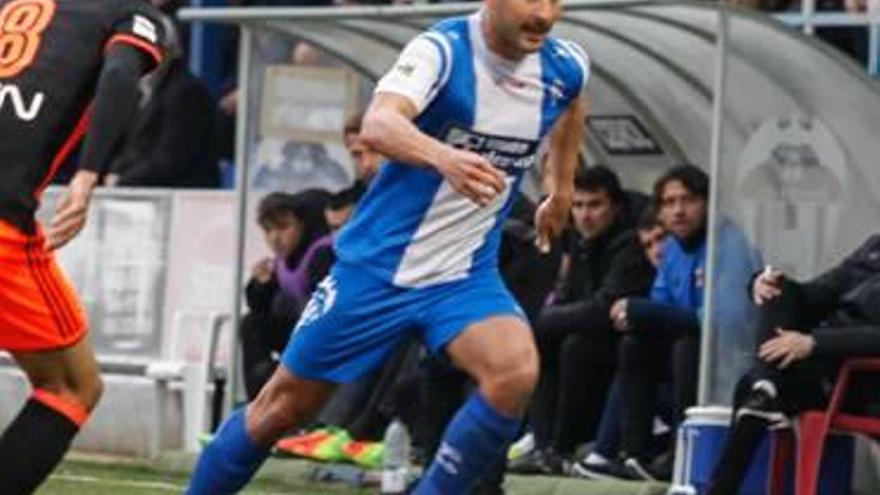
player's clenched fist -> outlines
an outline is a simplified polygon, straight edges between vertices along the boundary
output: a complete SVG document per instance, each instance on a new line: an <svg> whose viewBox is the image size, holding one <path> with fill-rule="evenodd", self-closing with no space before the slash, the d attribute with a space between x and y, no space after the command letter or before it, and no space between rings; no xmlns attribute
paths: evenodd
<svg viewBox="0 0 880 495"><path fill-rule="evenodd" d="M569 214L571 201L569 196L565 196L552 194L544 200L538 208L535 215L535 223L537 234L536 243L540 251L546 253L550 251L552 240L560 234L564 228Z"/></svg>
<svg viewBox="0 0 880 495"><path fill-rule="evenodd" d="M448 152L444 154L436 164L436 168L451 185L454 189L481 206L485 206L494 200L506 188L505 173L495 168L485 157L470 151L449 148Z"/></svg>

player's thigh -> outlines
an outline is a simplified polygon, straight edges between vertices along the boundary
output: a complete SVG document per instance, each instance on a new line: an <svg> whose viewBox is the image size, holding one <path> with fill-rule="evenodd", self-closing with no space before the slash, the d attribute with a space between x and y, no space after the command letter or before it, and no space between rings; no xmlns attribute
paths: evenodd
<svg viewBox="0 0 880 495"><path fill-rule="evenodd" d="M66 348L48 351L15 351L11 353L18 364L23 370L34 388L39 388L58 393L74 395L88 406L96 400L101 391L101 384L99 374L99 367L96 361L90 339L86 337Z"/></svg>
<svg viewBox="0 0 880 495"><path fill-rule="evenodd" d="M529 374L536 373L538 368L538 355L531 330L521 317L510 315L488 317L484 320L473 323L466 328L446 346L446 350L456 364L480 381L511 373L522 373Z"/></svg>
<svg viewBox="0 0 880 495"><path fill-rule="evenodd" d="M532 332L521 309L499 277L486 274L473 277L434 289L430 303L422 322L426 344L435 352L445 349L457 364L479 380L513 370L526 370L537 365L537 354Z"/></svg>

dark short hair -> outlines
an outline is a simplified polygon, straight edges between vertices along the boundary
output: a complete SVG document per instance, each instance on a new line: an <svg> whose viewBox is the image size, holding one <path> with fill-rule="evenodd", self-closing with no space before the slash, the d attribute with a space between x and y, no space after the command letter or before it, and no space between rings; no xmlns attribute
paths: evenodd
<svg viewBox="0 0 880 495"><path fill-rule="evenodd" d="M283 192L272 192L261 199L257 208L257 221L262 227L268 223L276 222L283 217L290 215L296 216L297 205L296 198L291 194Z"/></svg>
<svg viewBox="0 0 880 495"><path fill-rule="evenodd" d="M274 192L267 195L260 201L257 211L257 220L264 229L270 223L274 223L288 215L293 216L302 223L302 232L300 242L292 254L287 257L288 263L297 263L312 243L317 239L330 232L323 212L332 194L324 190L315 188L301 191L295 194L280 192Z"/></svg>
<svg viewBox="0 0 880 495"><path fill-rule="evenodd" d="M574 184L575 189L582 191L595 192L600 190L604 190L614 204L619 205L625 203L625 195L619 180L618 175L605 166L601 165L590 167L582 167L578 169L575 175Z"/></svg>
<svg viewBox="0 0 880 495"><path fill-rule="evenodd" d="M361 182L356 182L355 184L347 188L341 190L333 194L330 198L327 207L332 210L339 210L349 206L353 206L357 204L365 192L366 189Z"/></svg>
<svg viewBox="0 0 880 495"><path fill-rule="evenodd" d="M639 230L649 230L658 227L663 227L663 226L658 217L657 210L653 205L648 205L641 210L636 223L636 228Z"/></svg>
<svg viewBox="0 0 880 495"><path fill-rule="evenodd" d="M709 176L701 169L691 164L686 163L671 168L656 181L654 187L654 199L655 205L658 209L662 202L662 198L665 187L672 181L679 181L691 193L708 201L709 191Z"/></svg>
<svg viewBox="0 0 880 495"><path fill-rule="evenodd" d="M362 123L364 116L364 112L358 111L348 117L345 121L343 129L343 136L350 134L359 134L361 131Z"/></svg>

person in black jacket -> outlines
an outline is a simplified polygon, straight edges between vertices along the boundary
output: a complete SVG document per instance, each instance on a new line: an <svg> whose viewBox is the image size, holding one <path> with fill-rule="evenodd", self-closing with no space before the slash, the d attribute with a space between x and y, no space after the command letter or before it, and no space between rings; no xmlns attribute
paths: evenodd
<svg viewBox="0 0 880 495"><path fill-rule="evenodd" d="M880 355L880 234L874 234L836 267L807 282L801 283L786 278L783 273L769 267L753 278L751 290L754 303L761 307L761 322L756 364L738 383L734 399L735 411L731 434L715 470L708 493L712 495L736 494L763 432L767 427L784 425L789 417L811 408L824 408L828 400L827 392L842 360L847 357ZM870 392L877 392L874 386L852 387L851 406L864 406Z"/></svg>
<svg viewBox="0 0 880 495"><path fill-rule="evenodd" d="M578 442L587 440L593 435L616 364L618 334L612 330L609 313L612 302L622 297L647 294L654 277L654 269L647 259L634 229L627 220L626 197L616 175L605 167L597 166L581 170L576 176L572 207L574 230L567 249L567 268L558 299L543 310L535 325L535 335L541 359L541 375L531 406L530 415L536 442L536 450L511 464L510 470L522 473L558 474L562 472L564 457L571 455Z"/></svg>
<svg viewBox="0 0 880 495"><path fill-rule="evenodd" d="M205 84L189 71L173 23L165 17L165 29L169 36L171 48L164 64L156 73L144 79L141 84L142 96L139 109L118 156L113 162L105 183L109 186L200 188L215 188L220 186L220 171L213 145L215 104Z"/></svg>

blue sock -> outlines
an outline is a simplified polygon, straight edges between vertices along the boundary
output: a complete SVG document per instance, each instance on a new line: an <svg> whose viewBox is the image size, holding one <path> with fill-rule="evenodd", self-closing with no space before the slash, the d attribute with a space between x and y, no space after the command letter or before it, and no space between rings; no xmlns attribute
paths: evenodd
<svg viewBox="0 0 880 495"><path fill-rule="evenodd" d="M513 441L519 430L520 420L502 415L491 406L478 392L474 392L458 412L447 428L442 442L433 461L425 473L415 492L418 495L469 494L473 484L504 454L509 443Z"/></svg>
<svg viewBox="0 0 880 495"><path fill-rule="evenodd" d="M245 408L240 408L234 412L220 428L214 439L202 452L192 476L189 488L186 493L190 495L222 495L235 493L247 483L269 455L269 449L256 445L246 432L245 421Z"/></svg>

